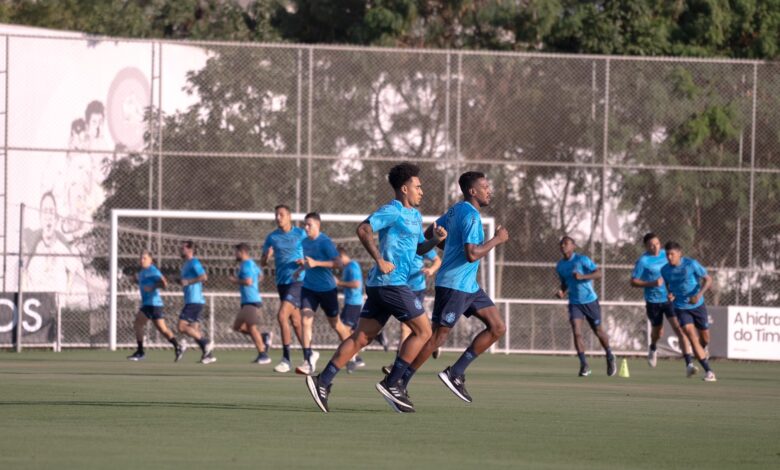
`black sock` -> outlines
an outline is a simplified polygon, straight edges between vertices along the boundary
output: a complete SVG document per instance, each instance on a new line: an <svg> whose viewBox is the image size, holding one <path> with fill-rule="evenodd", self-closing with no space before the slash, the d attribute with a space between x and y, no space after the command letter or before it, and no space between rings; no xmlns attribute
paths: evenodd
<svg viewBox="0 0 780 470"><path fill-rule="evenodd" d="M179 346L179 344L175 336L171 338L170 337L169 342L176 348L180 347Z"/></svg>
<svg viewBox="0 0 780 470"><path fill-rule="evenodd" d="M140 340L138 341L137 342L138 347L137 351L141 353L145 352L144 351L143 342L144 341Z"/></svg>
<svg viewBox="0 0 780 470"><path fill-rule="evenodd" d="M208 343L208 340L204 337L199 338L201 339L196 340L197 343L200 347L201 349L205 354L205 350Z"/></svg>
<svg viewBox="0 0 780 470"><path fill-rule="evenodd" d="M650 350L652 351L656 351L657 350L657 346L656 343L652 343L650 346Z"/></svg>
<svg viewBox="0 0 780 470"><path fill-rule="evenodd" d="M283 345L283 359L289 362L290 362L290 346L289 344L287 345Z"/></svg>

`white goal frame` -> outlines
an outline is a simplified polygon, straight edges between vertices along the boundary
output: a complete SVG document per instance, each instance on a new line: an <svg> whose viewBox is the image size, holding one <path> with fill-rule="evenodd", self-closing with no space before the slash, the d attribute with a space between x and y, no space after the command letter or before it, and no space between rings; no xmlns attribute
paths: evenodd
<svg viewBox="0 0 780 470"><path fill-rule="evenodd" d="M241 212L207 211L132 209L120 209L111 210L110 261L110 301L109 324L109 349L114 352L117 348L118 273L119 218L125 218L195 219L222 220L252 220L271 221L275 220L275 212ZM360 223L367 218L369 214L346 214L320 213L322 220L328 222L349 222ZM491 298L495 298L495 283L496 279L495 264L495 250L490 250L487 260L487 291ZM483 226L486 226L488 234L494 233L496 228L495 219L491 217L482 217ZM292 213L292 218L295 222L304 220L305 213ZM423 216L423 223L429 224L436 220L438 216Z"/></svg>

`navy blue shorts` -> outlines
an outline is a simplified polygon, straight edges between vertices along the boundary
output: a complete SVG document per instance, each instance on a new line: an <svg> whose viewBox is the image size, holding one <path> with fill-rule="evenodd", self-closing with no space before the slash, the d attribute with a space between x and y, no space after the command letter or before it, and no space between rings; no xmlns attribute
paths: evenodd
<svg viewBox="0 0 780 470"><path fill-rule="evenodd" d="M422 304L415 296L408 286L384 286L380 287L366 287L367 299L360 314L360 318L374 319L384 326L391 316L395 317L399 322L407 322L425 313Z"/></svg>
<svg viewBox="0 0 780 470"><path fill-rule="evenodd" d="M356 328L360 315L362 307L361 305L353 305L345 304L341 312L340 317L341 322L349 327L354 330Z"/></svg>
<svg viewBox="0 0 780 470"><path fill-rule="evenodd" d="M425 289L417 291L412 291L412 292L422 305L424 306L426 291Z"/></svg>
<svg viewBox="0 0 780 470"><path fill-rule="evenodd" d="M292 304L295 308L301 308L301 298L302 282L294 282L289 284L281 284L277 285L280 302L288 302Z"/></svg>
<svg viewBox="0 0 780 470"><path fill-rule="evenodd" d="M204 308L204 304L185 304L180 314L179 319L186 321L190 323L196 323L200 321L200 316Z"/></svg>
<svg viewBox="0 0 780 470"><path fill-rule="evenodd" d="M313 291L304 287L301 292L301 309L309 309L315 312L321 306L326 316L330 318L337 317L339 313L338 295L336 289L322 292Z"/></svg>
<svg viewBox="0 0 780 470"><path fill-rule="evenodd" d="M655 303L651 302L646 302L646 314L648 319L653 327L657 327L662 326L664 316L667 318L673 318L676 316L674 310L672 302Z"/></svg>
<svg viewBox="0 0 780 470"><path fill-rule="evenodd" d="M139 310L145 315L147 319L151 320L155 320L162 319L164 315L163 307L157 306L151 306L143 305Z"/></svg>
<svg viewBox="0 0 780 470"><path fill-rule="evenodd" d="M591 327L595 329L597 327L601 324L601 312L599 303L597 300L587 304L568 304L569 318L570 320L581 319L586 319Z"/></svg>
<svg viewBox="0 0 780 470"><path fill-rule="evenodd" d="M478 311L487 308L496 306L482 288L473 293L469 293L444 287L437 287L435 289L435 296L432 317L432 324L453 328L461 316L470 317Z"/></svg>
<svg viewBox="0 0 780 470"><path fill-rule="evenodd" d="M691 309L683 309L675 308L674 310L680 324L682 326L690 324L694 324L698 330L705 330L709 329L709 324L708 313L705 303L699 306Z"/></svg>

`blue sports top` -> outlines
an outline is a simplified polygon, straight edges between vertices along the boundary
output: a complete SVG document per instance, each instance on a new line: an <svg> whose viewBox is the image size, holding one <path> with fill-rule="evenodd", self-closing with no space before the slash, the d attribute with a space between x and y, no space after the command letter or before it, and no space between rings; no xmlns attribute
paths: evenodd
<svg viewBox="0 0 780 470"><path fill-rule="evenodd" d="M342 278L342 280L346 282L355 281L359 281L360 285L356 288L344 288L345 305L362 305L363 302L362 287L363 282L361 269L359 263L352 259L344 268Z"/></svg>
<svg viewBox="0 0 780 470"><path fill-rule="evenodd" d="M276 285L290 284L294 282L299 282L305 280L305 272L300 273L300 277L297 281L293 279L293 274L298 267L296 261L304 257L303 250L302 241L307 237L306 233L302 228L293 226L290 231L285 232L278 228L269 234L265 240L262 249L263 254L267 253L269 248L273 248L276 276Z"/></svg>
<svg viewBox="0 0 780 470"><path fill-rule="evenodd" d="M203 294L203 289L202 282L198 282L183 287L184 299L184 304L205 304L205 298ZM195 279L205 274L206 273L200 261L196 258L192 258L184 263L181 269L181 279Z"/></svg>
<svg viewBox="0 0 780 470"><path fill-rule="evenodd" d="M141 270L138 275L138 280L141 297L141 302L143 306L149 306L160 307L164 306L162 298L157 287L157 283L162 279L162 273L154 264L149 267ZM144 289L150 287L155 287L151 292L148 292Z"/></svg>
<svg viewBox="0 0 780 470"><path fill-rule="evenodd" d="M675 296L674 305L676 309L686 310L695 308L704 304L704 296L702 296L697 303L693 304L689 303L689 298L697 294L701 289L700 279L707 275L706 269L697 261L691 258L683 257L679 265L675 266L668 264L661 268L661 273L669 291Z"/></svg>
<svg viewBox="0 0 780 470"><path fill-rule="evenodd" d="M482 245L485 238L480 213L472 204L465 201L460 201L449 208L449 210L436 221L437 225L446 229L448 234L446 239L441 268L437 273L435 285L470 293L478 292L477 274L479 266L479 260L470 263L466 257L466 244Z"/></svg>
<svg viewBox="0 0 780 470"><path fill-rule="evenodd" d="M662 248L658 256L654 256L648 253L644 253L637 261L631 276L632 278L647 282L657 281L661 276L661 268L667 264L666 253ZM666 285L652 287L644 287L644 297L647 302L652 303L664 303L668 302Z"/></svg>
<svg viewBox="0 0 780 470"><path fill-rule="evenodd" d="M420 291L426 289L426 280L425 276L421 270L424 268L424 260L427 259L432 261L437 257L436 252L434 248L423 255L416 255L408 281L409 288L414 292Z"/></svg>
<svg viewBox="0 0 780 470"><path fill-rule="evenodd" d="M366 221L370 224L373 231L378 234L379 242L379 251L383 259L394 264L395 269L389 273L383 274L376 265L371 268L366 285L371 287L392 286L403 286L407 285L417 251L418 244L425 241L422 226L422 216L416 208L405 208L399 200L394 200L381 207L369 216Z"/></svg>
<svg viewBox="0 0 780 470"><path fill-rule="evenodd" d="M574 273L586 274L590 274L596 271L598 267L589 257L574 252L572 256L569 260L563 259L559 260L556 267L556 271L562 283L567 287L569 303L574 305L587 304L596 301L598 297L594 289L592 280L578 280L574 278Z"/></svg>
<svg viewBox="0 0 780 470"><path fill-rule="evenodd" d="M257 303L261 303L262 301L259 291L259 283L262 273L255 261L251 259L247 259L242 262L238 270L237 277L241 280L251 279L252 283L250 285L240 284L239 288L242 304Z"/></svg>
<svg viewBox="0 0 780 470"><path fill-rule="evenodd" d="M335 245L329 237L323 233L319 233L316 239L312 239L307 236L302 242L304 256L312 258L317 261L330 261L340 256ZM306 275L303 281L303 287L310 290L318 292L324 292L336 289L336 285L331 268L317 267L305 269Z"/></svg>

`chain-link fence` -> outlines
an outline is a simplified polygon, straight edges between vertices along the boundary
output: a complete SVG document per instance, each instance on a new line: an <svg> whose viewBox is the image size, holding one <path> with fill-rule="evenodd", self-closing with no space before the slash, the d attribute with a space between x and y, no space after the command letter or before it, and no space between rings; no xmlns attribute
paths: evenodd
<svg viewBox="0 0 780 470"><path fill-rule="evenodd" d="M408 159L421 165L425 195L421 212L437 214L458 199L457 176L468 168L487 172L495 190L493 205L484 211L510 230L511 241L497 249L497 297L524 301L502 305L513 325L502 347L514 350L558 350L572 347L563 307L548 303L558 282L554 273L560 235L569 234L606 272L597 286L614 337L626 332L625 350L642 350L645 332L641 306L642 293L628 284L632 264L643 251L639 238L649 230L682 243L686 254L705 264L716 281L707 300L712 305L778 305L780 273L780 64L755 61L558 55L257 44L200 43L2 36L0 42L0 96L3 162L3 292L16 292L19 248L45 226L45 210L64 221L54 229L63 246L49 249L74 251L85 267L86 289L86 309L105 315L106 281L101 277L108 255L105 223L112 208L242 211L271 211L276 204L288 204L293 210L366 214L391 197L383 175L396 162ZM211 239L260 241L272 227L210 222L143 220L132 226L152 245L166 232ZM44 292L65 282L59 267L43 281L30 279L29 292ZM18 226L20 202L28 204L27 228ZM233 300L214 298L222 313ZM86 337L72 343L102 342ZM263 292L273 292L270 279Z"/></svg>

